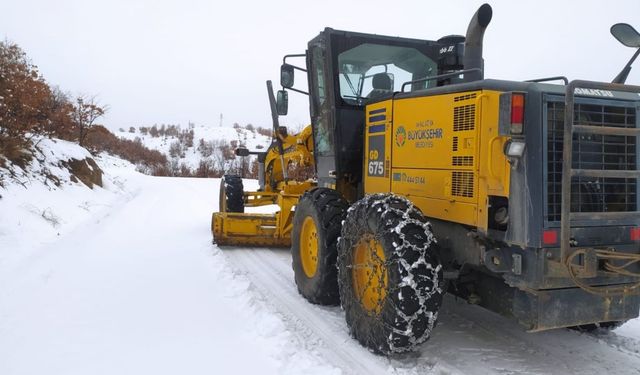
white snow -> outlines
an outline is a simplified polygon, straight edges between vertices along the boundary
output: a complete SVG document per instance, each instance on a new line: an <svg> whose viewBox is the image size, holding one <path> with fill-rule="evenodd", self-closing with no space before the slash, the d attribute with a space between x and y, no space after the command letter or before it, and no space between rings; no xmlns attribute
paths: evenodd
<svg viewBox="0 0 640 375"><path fill-rule="evenodd" d="M637 340L638 343L640 343L640 318L629 321L625 324L616 330L615 329L615 333L619 335ZM637 347L638 352L640 352L640 346Z"/></svg>
<svg viewBox="0 0 640 375"><path fill-rule="evenodd" d="M103 188L95 186L93 190L88 188L81 182L74 183L70 181L70 172L59 163L71 159L81 160L92 156L87 150L67 141L43 138L37 141L38 153L27 170L18 170L18 182L9 180L5 189L0 189L0 267L9 269L30 256L39 247L57 241L66 234L75 229L80 223L103 214L107 214L114 204L125 201L129 193L124 189L127 184L129 191L136 188L130 177L138 175L133 165L120 159L104 154L96 158L105 173L103 177ZM62 187L57 187L51 179L42 176L43 171L58 178ZM0 284L5 280L5 274L0 271Z"/></svg>
<svg viewBox="0 0 640 375"><path fill-rule="evenodd" d="M219 180L156 178L138 174L132 165L107 155L96 160L105 173L105 188L89 189L79 184L64 184L61 189L52 189L35 180L26 187L12 185L1 191L0 211L0 374L228 374L232 373L291 374L339 374L340 370L326 363L313 351L290 345L292 336L276 313L251 292L252 285L244 276L235 274L220 251L211 244L210 215L215 210ZM73 150L56 150L55 155L71 155ZM42 212L48 212L58 223L43 218Z"/></svg>
<svg viewBox="0 0 640 375"><path fill-rule="evenodd" d="M614 374L637 373L640 366L640 319L633 320L612 333L590 335L564 330L528 334L512 321L450 297L446 298L431 340L416 354L389 359L372 354L350 339L341 308L311 305L299 296L293 281L290 255L287 249L219 249L211 243L210 216L217 208L219 179L149 177L135 172L135 166L106 154L96 160L105 173L105 187L92 189L66 180L59 189L34 177L0 190L0 375L27 374L333 374L345 373L442 374L542 374L551 373ZM52 157L35 163L37 168L55 166L52 161L84 155L74 144L41 142L43 153ZM245 180L246 189L254 188L257 182Z"/></svg>
<svg viewBox="0 0 640 375"><path fill-rule="evenodd" d="M37 146L42 152L47 154L46 156L49 161L67 160L72 159L81 160L91 156L91 154L85 149L72 142L59 139L52 139L43 137L41 138L36 138L35 142Z"/></svg>

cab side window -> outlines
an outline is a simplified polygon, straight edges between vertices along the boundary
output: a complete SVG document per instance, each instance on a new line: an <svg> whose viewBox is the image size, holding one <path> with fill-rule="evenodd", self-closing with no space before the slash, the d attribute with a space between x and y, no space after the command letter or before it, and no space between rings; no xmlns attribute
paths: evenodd
<svg viewBox="0 0 640 375"><path fill-rule="evenodd" d="M312 61L312 73L314 97L315 114L314 123L314 130L315 152L319 155L333 155L333 134L330 128L330 122L325 109L323 107L326 100L326 86L324 66L324 50L320 47L313 47L311 51Z"/></svg>

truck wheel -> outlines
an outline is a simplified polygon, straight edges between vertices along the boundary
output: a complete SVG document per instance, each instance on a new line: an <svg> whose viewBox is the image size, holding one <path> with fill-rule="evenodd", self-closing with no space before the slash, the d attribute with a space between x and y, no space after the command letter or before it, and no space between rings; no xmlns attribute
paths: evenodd
<svg viewBox="0 0 640 375"><path fill-rule="evenodd" d="M442 268L432 246L435 241L428 223L420 211L404 198L386 194L375 194L367 196L354 204L349 210L342 229L339 245L339 290L350 333L364 346L377 353L388 354L410 351L428 339L436 323L444 292Z"/></svg>
<svg viewBox="0 0 640 375"><path fill-rule="evenodd" d="M244 213L244 195L242 179L236 175L224 175L221 180L220 183L219 208L220 212L227 212Z"/></svg>
<svg viewBox="0 0 640 375"><path fill-rule="evenodd" d="M339 301L336 261L337 257L337 243L343 219L348 208L348 204L337 191L326 188L317 188L303 194L296 207L293 222L293 227L291 241L292 265L294 272L296 285L300 294L312 303L324 305L337 305Z"/></svg>

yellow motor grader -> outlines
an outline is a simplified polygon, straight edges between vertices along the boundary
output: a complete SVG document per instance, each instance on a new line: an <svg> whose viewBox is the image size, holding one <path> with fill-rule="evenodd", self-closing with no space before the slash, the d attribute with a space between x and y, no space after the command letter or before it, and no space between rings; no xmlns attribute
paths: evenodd
<svg viewBox="0 0 640 375"><path fill-rule="evenodd" d="M640 221L639 192L640 87L624 84L632 63L640 52L640 35L628 24L615 24L610 31L622 44L639 50L611 84L554 77L518 82L484 78L483 35L492 17L492 8L485 3L472 18L465 36L451 35L432 41L348 32L327 28L309 42L305 54L284 56L281 72L281 87L276 96L267 82L274 126L274 141L266 153L257 153L261 164L260 190L243 193L239 176L226 176L221 185L220 212L212 214L213 240L220 245L290 246L295 279L300 294L314 304L342 304L351 335L376 353L388 354L408 351L430 338L445 291L516 320L532 332L568 326L588 330L598 327L613 327L638 316L640 303ZM288 90L309 95L311 125L297 135L290 135L278 124L278 116L287 113ZM244 207L277 204L280 210L272 214L243 214ZM306 74L308 93L294 87L296 71ZM313 168L313 176L293 176L302 168ZM305 67L294 66L291 60L304 57ZM238 155L248 155L250 151L240 148Z"/></svg>

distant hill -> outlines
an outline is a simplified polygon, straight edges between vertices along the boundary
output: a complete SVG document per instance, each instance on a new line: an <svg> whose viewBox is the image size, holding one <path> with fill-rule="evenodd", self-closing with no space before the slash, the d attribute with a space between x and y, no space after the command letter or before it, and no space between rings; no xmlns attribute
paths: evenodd
<svg viewBox="0 0 640 375"><path fill-rule="evenodd" d="M239 146L244 146L251 150L266 150L271 142L271 130L254 126L249 124L244 126L236 124L232 127L198 125L191 123L184 127L177 125L162 125L131 127L127 129L121 128L115 133L118 137L128 140L142 143L145 147L163 153L169 161L169 175L175 176L202 177L218 177L226 173L232 173L241 174L248 178L255 178L257 174L257 162L255 157L236 157L233 151Z"/></svg>

